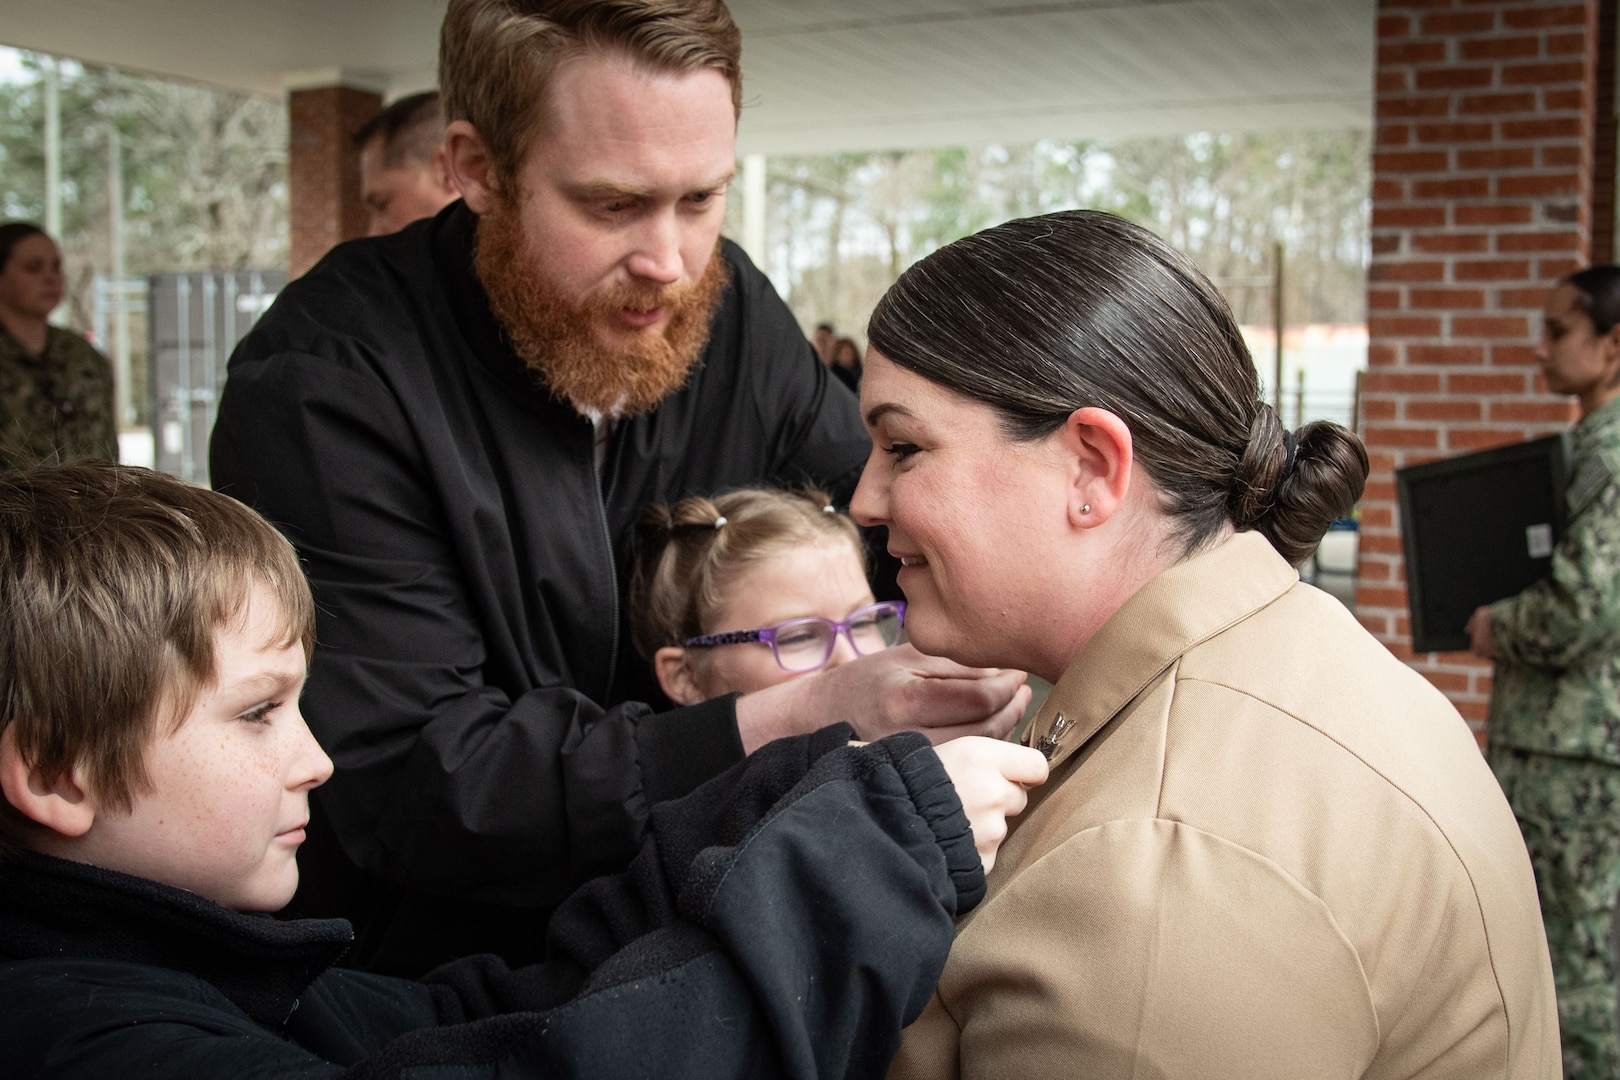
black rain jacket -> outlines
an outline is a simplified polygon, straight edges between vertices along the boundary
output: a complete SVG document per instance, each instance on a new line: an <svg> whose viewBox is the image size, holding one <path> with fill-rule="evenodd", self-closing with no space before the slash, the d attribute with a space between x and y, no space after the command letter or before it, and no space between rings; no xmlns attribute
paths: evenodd
<svg viewBox="0 0 1620 1080"><path fill-rule="evenodd" d="M664 713L640 702L664 700L629 642L622 599L634 522L647 504L746 485L818 483L847 499L870 447L853 396L829 377L769 282L734 244L722 241L729 280L698 369L653 412L621 423L599 477L591 424L537 385L505 340L471 267L476 218L460 203L393 236L344 243L288 288L233 353L210 452L213 485L256 508L286 533L305 561L319 613L306 716L338 768L334 780L317 792L297 913L350 918L359 938L348 963L413 976L450 957L491 950L518 964L540 956L547 912L587 878L622 868L634 853L651 804L683 794L742 757L731 697Z"/></svg>
<svg viewBox="0 0 1620 1080"><path fill-rule="evenodd" d="M199 1077L400 1077L422 1080L656 1076L678 1080L760 1077L881 1077L898 1046L901 1028L922 1011L943 966L956 918L983 897L984 879L960 802L924 736L908 732L859 748L846 745L851 729L839 725L809 736L780 740L684 799L656 806L645 844L625 874L596 879L557 911L546 963L514 970L489 955L447 964L419 982L329 967L351 940L347 922L244 915L147 880L33 854L0 862L0 1070L8 1077L60 1080L194 1080Z"/></svg>

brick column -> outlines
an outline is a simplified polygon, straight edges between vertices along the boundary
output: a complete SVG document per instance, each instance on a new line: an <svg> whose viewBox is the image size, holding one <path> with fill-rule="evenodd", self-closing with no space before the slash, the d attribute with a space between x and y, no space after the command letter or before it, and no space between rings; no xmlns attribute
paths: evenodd
<svg viewBox="0 0 1620 1080"><path fill-rule="evenodd" d="M342 85L293 90L289 95L289 157L288 172L290 229L289 272L292 277L300 276L336 243L366 234L366 215L360 192L357 154L350 145L354 132L383 107L380 94Z"/></svg>
<svg viewBox="0 0 1620 1080"><path fill-rule="evenodd" d="M1379 7L1368 319L1370 344L1362 416L1372 470L1363 507L1357 612L1369 630L1449 695L1482 739L1491 668L1465 654L1412 654L1393 473L1397 467L1558 432L1576 416L1569 399L1549 394L1532 359L1547 289L1556 278L1585 263L1590 254L1595 162L1599 153L1594 101L1599 51L1599 8L1609 0L1381 0Z"/></svg>
<svg viewBox="0 0 1620 1080"><path fill-rule="evenodd" d="M1597 42L1598 52L1595 74L1592 208L1589 259L1592 264L1615 263L1616 140L1617 136L1616 97L1616 66L1617 4L1616 0L1602 0L1598 4Z"/></svg>

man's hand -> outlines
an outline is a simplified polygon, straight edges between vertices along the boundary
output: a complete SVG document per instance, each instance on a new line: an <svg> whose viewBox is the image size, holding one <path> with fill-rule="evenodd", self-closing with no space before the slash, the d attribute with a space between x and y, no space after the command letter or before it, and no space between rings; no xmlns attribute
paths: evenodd
<svg viewBox="0 0 1620 1080"><path fill-rule="evenodd" d="M967 818L986 874L993 868L998 848L1008 832L1007 819L1022 812L1027 803L1026 787L1044 783L1048 775L1048 763L1040 751L993 739L970 736L947 742L935 748L955 787Z"/></svg>
<svg viewBox="0 0 1620 1080"><path fill-rule="evenodd" d="M1470 639L1470 651L1483 658L1494 660L1497 654L1490 622L1489 606L1482 606L1477 608L1467 623L1465 630Z"/></svg>
<svg viewBox="0 0 1620 1080"><path fill-rule="evenodd" d="M907 643L744 696L737 701L737 721L746 753L776 738L817 729L836 722L849 722L863 740L872 740L900 730L919 730L937 744L968 734L1000 739L1009 733L1027 707L1032 692L1025 683L1025 673L1016 670L970 668L942 658L926 656Z"/></svg>

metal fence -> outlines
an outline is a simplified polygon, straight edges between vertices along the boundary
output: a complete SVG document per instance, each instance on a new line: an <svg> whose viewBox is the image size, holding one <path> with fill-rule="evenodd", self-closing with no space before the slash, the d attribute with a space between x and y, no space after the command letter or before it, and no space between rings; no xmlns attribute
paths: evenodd
<svg viewBox="0 0 1620 1080"><path fill-rule="evenodd" d="M148 367L155 467L201 485L208 483L207 449L230 353L287 282L286 272L277 270L153 274L148 280Z"/></svg>

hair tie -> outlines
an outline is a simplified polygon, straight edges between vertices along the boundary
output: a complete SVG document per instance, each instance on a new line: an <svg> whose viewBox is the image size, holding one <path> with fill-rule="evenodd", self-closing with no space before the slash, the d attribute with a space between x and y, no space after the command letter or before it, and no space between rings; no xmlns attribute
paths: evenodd
<svg viewBox="0 0 1620 1080"><path fill-rule="evenodd" d="M729 522L726 516L718 516L715 520L713 525L714 529L719 530Z"/></svg>
<svg viewBox="0 0 1620 1080"><path fill-rule="evenodd" d="M1285 463L1277 482L1278 487L1287 480L1293 471L1296 463L1297 441L1293 433L1285 430L1283 434L1283 441L1286 453Z"/></svg>

